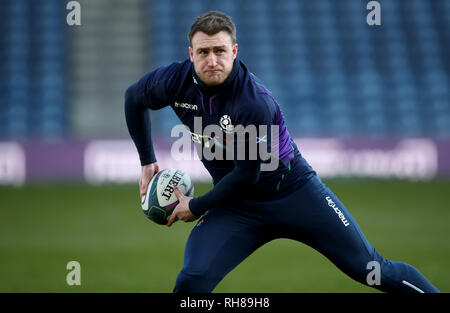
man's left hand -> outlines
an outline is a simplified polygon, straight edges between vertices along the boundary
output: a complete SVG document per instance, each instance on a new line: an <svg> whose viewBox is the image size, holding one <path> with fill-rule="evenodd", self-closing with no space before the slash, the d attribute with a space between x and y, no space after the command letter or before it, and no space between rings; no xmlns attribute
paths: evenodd
<svg viewBox="0 0 450 313"><path fill-rule="evenodd" d="M175 221L179 220L183 220L185 222L190 222L195 220L199 217L196 216L190 211L189 206L189 202L192 198L193 197L188 197L183 195L179 190L177 187L175 187L174 192L179 201L178 205L177 205L169 218L167 225L169 228Z"/></svg>

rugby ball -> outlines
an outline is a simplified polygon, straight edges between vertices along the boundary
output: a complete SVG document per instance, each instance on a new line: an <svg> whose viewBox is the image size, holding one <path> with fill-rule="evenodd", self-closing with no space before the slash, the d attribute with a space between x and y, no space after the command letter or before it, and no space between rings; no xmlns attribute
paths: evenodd
<svg viewBox="0 0 450 313"><path fill-rule="evenodd" d="M171 214L178 203L179 202L174 192L174 187L178 187L181 193L186 196L193 197L194 191L194 187L190 178L189 175L180 170L171 168L172 169L165 169L159 172L153 177L148 186L146 194L141 198L141 206L143 211L147 218L156 223L162 225L167 224L168 219Z"/></svg>

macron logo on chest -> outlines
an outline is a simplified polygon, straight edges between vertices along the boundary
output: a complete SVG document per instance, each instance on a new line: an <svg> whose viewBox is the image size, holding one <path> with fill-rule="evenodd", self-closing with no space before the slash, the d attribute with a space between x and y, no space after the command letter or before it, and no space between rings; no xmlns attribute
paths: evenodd
<svg viewBox="0 0 450 313"><path fill-rule="evenodd" d="M198 106L196 105L191 104L187 103L183 103L175 102L175 107L186 108L184 109L194 110L198 110Z"/></svg>

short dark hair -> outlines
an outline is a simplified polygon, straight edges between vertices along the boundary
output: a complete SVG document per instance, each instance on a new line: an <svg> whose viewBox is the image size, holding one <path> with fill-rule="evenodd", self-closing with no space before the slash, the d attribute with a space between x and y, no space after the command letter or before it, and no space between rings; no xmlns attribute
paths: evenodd
<svg viewBox="0 0 450 313"><path fill-rule="evenodd" d="M211 36L216 34L222 31L226 31L230 34L233 44L237 43L236 42L236 27L231 18L231 17L222 12L218 11L211 11L203 14L199 16L196 20L191 26L188 36L189 41L192 46L192 39L195 33L199 31Z"/></svg>

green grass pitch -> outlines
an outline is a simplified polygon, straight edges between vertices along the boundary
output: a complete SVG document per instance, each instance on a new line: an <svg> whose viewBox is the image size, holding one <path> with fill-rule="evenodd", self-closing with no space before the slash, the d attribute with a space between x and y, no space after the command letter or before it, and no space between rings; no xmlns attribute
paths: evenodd
<svg viewBox="0 0 450 313"><path fill-rule="evenodd" d="M183 264L184 246L193 223L176 222L171 228L155 224L146 219L140 208L137 185L119 185L93 186L66 183L45 185L27 185L21 188L0 186L0 292L171 292L177 275ZM450 180L437 180L429 182L414 182L383 180L323 180L341 199L358 223L366 236L379 252L389 259L406 262L416 267L442 291L450 292L450 208L448 198L450 187ZM342 273L324 257L309 247L295 241L282 239L273 241L259 249L242 263L219 284L214 292L377 292L372 289L355 282ZM67 263L74 260L81 264L81 286L68 286L66 282ZM196 195L206 192L211 185L196 184Z"/></svg>

